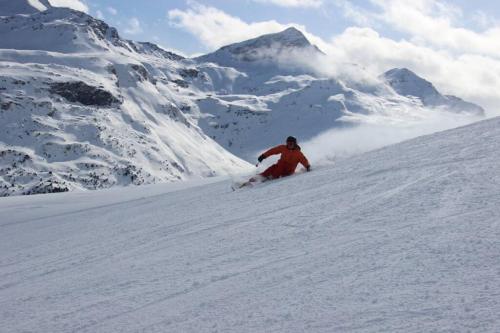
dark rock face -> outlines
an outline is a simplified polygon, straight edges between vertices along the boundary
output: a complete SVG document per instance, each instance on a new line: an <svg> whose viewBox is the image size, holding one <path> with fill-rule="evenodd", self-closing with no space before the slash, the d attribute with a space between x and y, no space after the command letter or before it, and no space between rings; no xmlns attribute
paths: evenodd
<svg viewBox="0 0 500 333"><path fill-rule="evenodd" d="M50 84L50 93L59 95L71 102L77 102L89 106L110 106L116 103L121 103L118 99L109 92L103 89L87 85L83 82L76 81L74 82L58 82Z"/></svg>
<svg viewBox="0 0 500 333"><path fill-rule="evenodd" d="M130 45L135 51L139 53L152 55L157 56L176 61L180 61L185 59L185 58L172 52L165 50L161 48L155 44L148 42L138 42L128 41Z"/></svg>
<svg viewBox="0 0 500 333"><path fill-rule="evenodd" d="M179 79L173 79L175 80L170 80L174 83L180 87L184 88L188 88L189 86L189 85L186 81Z"/></svg>
<svg viewBox="0 0 500 333"><path fill-rule="evenodd" d="M181 69L179 72L180 75L184 78L196 78L198 77L200 73L197 69L191 68L187 68L185 69Z"/></svg>
<svg viewBox="0 0 500 333"><path fill-rule="evenodd" d="M140 65L134 64L130 66L137 74L137 80L141 82L148 81L154 83L155 83L156 80L152 79L150 74L147 69L144 66Z"/></svg>
<svg viewBox="0 0 500 333"><path fill-rule="evenodd" d="M26 191L22 194L25 195L44 194L51 193L56 193L67 192L70 190L67 185L63 182L60 182L56 180L52 181L48 180L46 181L42 181L37 184L27 191Z"/></svg>
<svg viewBox="0 0 500 333"><path fill-rule="evenodd" d="M120 37L116 29L111 27L103 21L95 19L91 17L87 17L86 22L89 28L93 30L98 38L102 40L109 39L114 45L119 46L123 46L121 42ZM86 14L80 13L81 17L86 17Z"/></svg>

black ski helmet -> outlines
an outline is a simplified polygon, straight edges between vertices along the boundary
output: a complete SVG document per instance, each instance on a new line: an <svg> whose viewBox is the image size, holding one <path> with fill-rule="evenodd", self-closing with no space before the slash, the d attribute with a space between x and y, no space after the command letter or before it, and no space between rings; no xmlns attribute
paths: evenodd
<svg viewBox="0 0 500 333"><path fill-rule="evenodd" d="M287 144L289 142L294 142L292 143L297 144L297 139L295 137L291 136L289 136L286 140Z"/></svg>

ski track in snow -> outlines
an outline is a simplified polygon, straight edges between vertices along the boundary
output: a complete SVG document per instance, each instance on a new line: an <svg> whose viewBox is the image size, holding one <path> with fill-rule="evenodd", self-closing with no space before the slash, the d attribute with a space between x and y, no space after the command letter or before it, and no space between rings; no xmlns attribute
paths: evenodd
<svg viewBox="0 0 500 333"><path fill-rule="evenodd" d="M494 332L500 331L500 189L499 163L500 117L466 127L420 138L341 161L334 166L232 192L228 180L206 184L164 185L103 191L6 198L0 199L0 331L5 332Z"/></svg>

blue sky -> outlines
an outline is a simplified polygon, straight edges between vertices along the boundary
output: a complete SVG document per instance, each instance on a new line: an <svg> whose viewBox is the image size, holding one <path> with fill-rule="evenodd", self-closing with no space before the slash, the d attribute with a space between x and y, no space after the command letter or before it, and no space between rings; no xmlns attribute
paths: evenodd
<svg viewBox="0 0 500 333"><path fill-rule="evenodd" d="M376 1L365 0L357 1L315 0L320 5L304 6L287 6L287 1L283 0L281 5L271 0L202 0L198 1L180 0L148 0L144 1L128 0L83 0L89 9L90 14L103 17L110 24L117 27L123 36L137 40L154 41L168 48L178 50L185 54L195 54L209 51L214 48L200 42L197 36L174 24L176 19L169 18L168 12L175 10L186 12L197 5L215 8L233 17L237 17L248 23L256 22L275 21L284 25L289 24L295 24L306 27L307 31L328 41L332 36L340 33L348 27L363 25L347 15L342 3L348 3L356 10L380 14L381 10ZM463 11L461 24L465 27L474 30L479 31L483 28L476 23L476 16L483 14L490 19L500 18L500 3L486 0L472 1L459 0L448 3L459 8ZM376 28L381 35L398 39L406 37L403 33L386 24L377 24Z"/></svg>
<svg viewBox="0 0 500 333"><path fill-rule="evenodd" d="M331 62L324 67L340 67L345 63L355 63L375 75L395 67L406 67L434 83L442 92L459 96L483 105L488 109L500 111L500 2L488 0L363 0L357 1L337 0L104 0L49 0L63 4L71 4L84 7L89 14L100 18L118 29L121 35L129 39L154 42L161 46L187 56L210 52L222 46L268 33L278 32L294 25L305 33L306 37L330 56Z"/></svg>
<svg viewBox="0 0 500 333"><path fill-rule="evenodd" d="M168 16L168 12L176 9L184 11L191 7L187 0L154 0L144 1L139 5L137 1L125 0L90 0L86 2L90 9L90 13L95 15L99 9L108 22L118 27L121 33L128 38L147 40L154 39L163 46L179 50L186 54L199 53L210 51L211 47L201 44L193 35L178 27L173 26L172 21ZM340 32L350 23L341 15L336 15L337 8L327 3L324 8L308 7L286 7L265 3L261 3L249 0L216 0L208 1L197 1L203 5L219 9L233 16L238 17L247 22L254 22L274 20L282 24L293 23L306 26L312 32L324 38L328 38L331 34ZM142 32L135 34L126 33L129 20L135 17L139 19L142 28ZM112 16L107 9L110 7L115 8L118 13Z"/></svg>

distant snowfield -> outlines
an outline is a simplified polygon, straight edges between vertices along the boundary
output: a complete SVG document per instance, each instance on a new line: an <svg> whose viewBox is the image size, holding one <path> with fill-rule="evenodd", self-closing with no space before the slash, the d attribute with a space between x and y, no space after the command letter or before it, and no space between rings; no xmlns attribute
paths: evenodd
<svg viewBox="0 0 500 333"><path fill-rule="evenodd" d="M130 189L5 198L0 199L0 332L406 332L500 332L500 178L499 167L500 117L465 127L416 139L340 161L336 165L232 193L227 180L206 184L157 185Z"/></svg>

